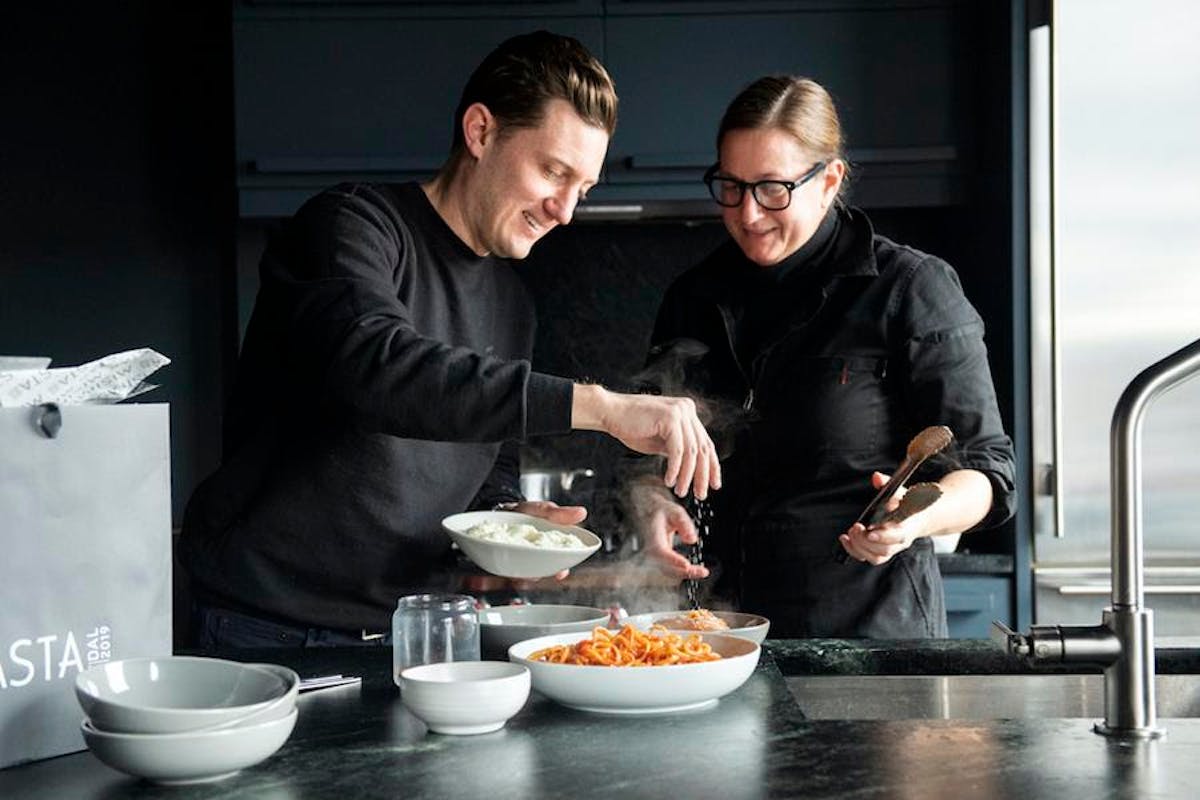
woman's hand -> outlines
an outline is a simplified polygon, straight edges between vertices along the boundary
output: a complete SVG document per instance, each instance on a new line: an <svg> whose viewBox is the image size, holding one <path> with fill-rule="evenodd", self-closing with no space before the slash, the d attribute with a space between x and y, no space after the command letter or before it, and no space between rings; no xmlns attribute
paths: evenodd
<svg viewBox="0 0 1200 800"><path fill-rule="evenodd" d="M868 527L859 522L854 523L839 539L846 551L852 558L877 566L885 563L898 553L909 548L915 539L928 534L924 529L922 517L925 512L920 512L900 522L886 521ZM887 502L885 510L889 512L895 509L907 490L901 487ZM890 477L879 472L873 472L871 478L872 486L878 491Z"/></svg>
<svg viewBox="0 0 1200 800"><path fill-rule="evenodd" d="M656 563L660 570L669 575L683 579L702 579L708 577L709 571L705 566L690 563L687 558L675 551L676 540L684 544L695 544L698 540L698 534L687 510L672 499L666 491L653 486L643 485L634 490L636 510L645 544L642 550L645 556Z"/></svg>
<svg viewBox="0 0 1200 800"><path fill-rule="evenodd" d="M963 469L949 472L936 482L942 491L941 497L926 509L902 521L888 521L867 527L855 522L844 534L839 536L839 541L852 558L875 565L884 564L898 553L909 548L917 538L962 532L970 529L982 520L991 506L993 495L990 480L980 471ZM878 491L890 477L875 471L871 477L872 486ZM902 488L888 502L885 509L890 512L897 507L906 490Z"/></svg>

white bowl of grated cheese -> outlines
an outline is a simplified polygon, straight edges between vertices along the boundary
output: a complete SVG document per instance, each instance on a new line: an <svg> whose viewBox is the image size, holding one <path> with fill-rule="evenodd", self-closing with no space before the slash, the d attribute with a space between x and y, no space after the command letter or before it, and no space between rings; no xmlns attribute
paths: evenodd
<svg viewBox="0 0 1200 800"><path fill-rule="evenodd" d="M580 563L599 549L601 541L595 534L578 526L562 525L540 518L516 512L500 511L476 511L451 515L443 520L443 527L462 551L481 568L496 575L518 578L534 578L550 576Z"/></svg>

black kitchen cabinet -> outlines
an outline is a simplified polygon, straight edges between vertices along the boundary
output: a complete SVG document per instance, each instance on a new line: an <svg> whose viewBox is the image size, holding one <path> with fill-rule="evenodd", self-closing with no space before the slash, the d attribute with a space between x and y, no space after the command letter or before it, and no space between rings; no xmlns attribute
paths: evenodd
<svg viewBox="0 0 1200 800"><path fill-rule="evenodd" d="M763 74L791 74L812 77L830 90L839 109L855 172L855 203L870 206L940 205L962 200L961 171L971 151L967 107L969 71L962 68L968 49L963 8L957 3L848 2L815 4L745 3L741 4L610 2L604 22L605 60L621 92L621 121L610 150L608 182L596 196L602 199L704 198L700 176L715 157L715 132L724 107L740 89Z"/></svg>
<svg viewBox="0 0 1200 800"><path fill-rule="evenodd" d="M742 86L764 73L810 75L831 89L843 118L854 175L852 200L866 207L927 207L964 202L973 168L971 45L986 30L974 22L971 4L959 1L851 0L844 2L638 2L634 0L498 3L258 1L235 6L233 39L239 206L242 217L286 216L318 189L343 180L424 178L446 157L454 109L464 80L483 55L506 37L542 27L577 37L608 65L621 95L620 122L609 153L605 179L592 193L592 210L613 204L705 200L700 176L714 157L714 133L724 106Z"/></svg>
<svg viewBox="0 0 1200 800"><path fill-rule="evenodd" d="M305 199L325 187L344 180L404 180L431 176L445 159L450 145L454 110L464 83L483 55L507 37L546 26L575 37L598 53L603 45L600 15L580 16L568 12L596 11L597 2L494 4L383 4L367 6L295 2L240 6L234 15L234 63L237 171L240 213L244 218L289 216Z"/></svg>
<svg viewBox="0 0 1200 800"><path fill-rule="evenodd" d="M476 2L465 2L461 0L239 0L234 5L244 13L250 10L263 14L288 12L303 9L303 13L336 16L352 13L358 16L380 15L426 17L431 16L448 17L555 16L600 13L603 7L603 0L521 0L517 2L506 2L502 0L480 0Z"/></svg>

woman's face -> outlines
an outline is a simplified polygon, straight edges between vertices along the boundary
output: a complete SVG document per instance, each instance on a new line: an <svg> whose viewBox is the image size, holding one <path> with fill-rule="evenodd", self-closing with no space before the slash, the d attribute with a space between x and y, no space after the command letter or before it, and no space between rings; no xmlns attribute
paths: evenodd
<svg viewBox="0 0 1200 800"><path fill-rule="evenodd" d="M793 190L790 204L782 210L766 210L758 203L749 189L744 192L741 203L735 207L722 207L722 218L730 234L751 261L763 267L773 266L797 251L814 233L837 194L845 169L843 162L834 159L815 177ZM725 134L719 152L719 174L749 183L762 180L795 181L809 171L819 159L804 150L791 134L776 128L736 129Z"/></svg>

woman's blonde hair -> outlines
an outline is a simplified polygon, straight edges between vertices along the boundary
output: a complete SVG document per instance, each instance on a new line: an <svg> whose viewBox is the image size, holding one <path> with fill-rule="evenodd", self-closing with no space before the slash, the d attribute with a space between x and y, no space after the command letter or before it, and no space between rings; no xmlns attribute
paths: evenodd
<svg viewBox="0 0 1200 800"><path fill-rule="evenodd" d="M776 128L793 136L803 149L811 153L819 160L828 161L839 159L845 162L842 128L832 97L822 85L808 78L782 75L760 77L745 88L732 100L721 119L716 140L718 155L724 138L731 130L746 129Z"/></svg>

